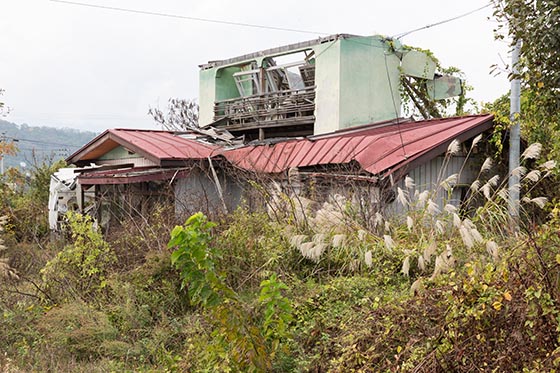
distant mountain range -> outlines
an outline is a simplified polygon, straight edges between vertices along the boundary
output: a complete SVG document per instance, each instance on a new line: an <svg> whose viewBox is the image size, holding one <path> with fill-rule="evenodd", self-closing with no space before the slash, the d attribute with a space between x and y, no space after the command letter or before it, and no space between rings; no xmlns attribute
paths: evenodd
<svg viewBox="0 0 560 373"><path fill-rule="evenodd" d="M19 151L16 156L6 156L4 160L4 168L15 167L20 168L30 167L35 163L40 163L46 160L49 162L64 159L94 138L98 134L90 131L82 131L74 129L62 128L63 129L42 126L40 127L29 126L25 124L18 125L4 120L0 120L0 140L4 139L8 141L14 140Z"/></svg>

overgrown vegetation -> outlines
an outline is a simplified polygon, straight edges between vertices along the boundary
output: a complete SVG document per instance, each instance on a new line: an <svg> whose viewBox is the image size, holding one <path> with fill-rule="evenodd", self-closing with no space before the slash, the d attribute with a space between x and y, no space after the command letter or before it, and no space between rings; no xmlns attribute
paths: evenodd
<svg viewBox="0 0 560 373"><path fill-rule="evenodd" d="M105 238L86 215L68 214L68 235L51 240L46 231L26 228L24 222L45 220L44 209L28 209L29 200L46 199L47 179L40 176L53 170L49 165L38 166L35 177L4 184L0 225L0 324L0 370L12 372L49 371L71 372L142 371L360 371L391 372L552 371L560 364L559 336L560 324L560 205L537 194L539 185L551 177L556 164L539 159L540 145L531 145L523 154L523 166L516 170L521 176L524 214L520 231L510 230L507 216L505 178L497 176L492 160L486 160L471 188L470 208L435 204L435 193L451 194L460 174L439 181L436 192L418 192L413 180L407 177L404 189L397 189L397 199L405 214L391 219L375 213L367 225L351 200L338 196L314 209L300 197L264 189L269 211L250 212L242 207L214 224L199 212L177 227L164 208L154 209L152 216L124 219L122 229ZM447 150L445 164L460 147L455 141ZM535 210L547 218L537 222L533 218ZM469 154L479 143L479 137L470 144Z"/></svg>

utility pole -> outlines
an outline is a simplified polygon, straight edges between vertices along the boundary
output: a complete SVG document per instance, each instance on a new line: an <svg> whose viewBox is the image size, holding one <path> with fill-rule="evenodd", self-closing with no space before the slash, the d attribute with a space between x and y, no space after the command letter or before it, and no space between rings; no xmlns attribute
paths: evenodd
<svg viewBox="0 0 560 373"><path fill-rule="evenodd" d="M2 147L2 152L0 155L0 175L4 175L4 158L5 154L6 138L6 133L4 132L2 132L1 141L0 143Z"/></svg>
<svg viewBox="0 0 560 373"><path fill-rule="evenodd" d="M511 220L512 229L517 230L519 221L519 206L520 184L519 172L512 172L519 166L520 160L520 126L519 122L520 106L520 84L518 64L522 40L517 40L512 53L512 75L510 97L510 118L511 122L510 135L509 166L509 180L508 184L509 190L509 212Z"/></svg>

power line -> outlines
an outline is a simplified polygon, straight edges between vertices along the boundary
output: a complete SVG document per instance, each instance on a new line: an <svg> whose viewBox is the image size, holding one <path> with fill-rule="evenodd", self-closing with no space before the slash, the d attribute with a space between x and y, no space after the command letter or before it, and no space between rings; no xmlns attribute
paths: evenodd
<svg viewBox="0 0 560 373"><path fill-rule="evenodd" d="M476 9L470 11L466 13L428 25L415 29L409 31L394 35L392 38L400 39L401 38L405 36L415 32L433 27L446 23L462 18L479 11L488 7L492 5L492 3L488 3L488 4ZM53 1L55 0L50 0Z"/></svg>
<svg viewBox="0 0 560 373"><path fill-rule="evenodd" d="M34 143L46 145L63 146L68 146L80 148L83 145L65 144L60 143L43 141L20 138L16 138L9 136L4 136L5 139L10 139L16 141L20 141Z"/></svg>
<svg viewBox="0 0 560 373"><path fill-rule="evenodd" d="M52 2L67 4L86 7L131 13L156 16L180 19L184 19L194 21L213 23L237 26L244 27L264 29L279 31L283 31L319 35L329 35L329 33L320 32L308 30L295 29L262 25L239 22L230 21L197 17L187 16L169 13L165 13L133 9L116 7L70 1L62 0L49 0Z"/></svg>

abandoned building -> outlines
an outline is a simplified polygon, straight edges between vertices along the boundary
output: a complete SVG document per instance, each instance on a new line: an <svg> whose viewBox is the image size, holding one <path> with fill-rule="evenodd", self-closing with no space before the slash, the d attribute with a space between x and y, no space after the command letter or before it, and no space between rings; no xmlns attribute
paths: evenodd
<svg viewBox="0 0 560 373"><path fill-rule="evenodd" d="M379 36L360 37L342 34L258 52L222 61L214 61L200 66L200 127L211 126L226 129L233 134L245 135L247 139L302 136L323 134L350 127L400 118L401 90L409 87L401 84L402 77L425 80L428 95L435 100L443 99L461 94L461 83L459 79L451 76L436 76L436 62L425 53L402 46L399 41Z"/></svg>
<svg viewBox="0 0 560 373"><path fill-rule="evenodd" d="M436 63L427 54L401 46L399 42L379 36L361 37L346 35L335 35L328 37L200 65L199 127L184 132L120 129L108 129L66 159L74 168L61 170L51 183L51 228L56 229L61 213L72 208L95 214L102 225L108 223L117 208L130 214L147 214L155 203L166 203L172 205L178 218L197 211L221 213L230 211L242 203L254 203L254 184L259 183L266 190L274 185L284 191L321 202L338 193L352 199L366 200L378 210L393 209L395 191L408 174L414 179L418 190L433 190L440 181L453 174L459 174L449 202L459 206L476 174L465 158L471 140L494 127L491 114L419 120L401 118L401 94L406 91L423 116L430 117L430 109L406 82L412 79L423 82L430 99L438 100L461 94L461 82L458 78L436 75ZM447 162L443 161L448 145L455 140L462 142L463 148ZM443 204L443 195L437 202Z"/></svg>

